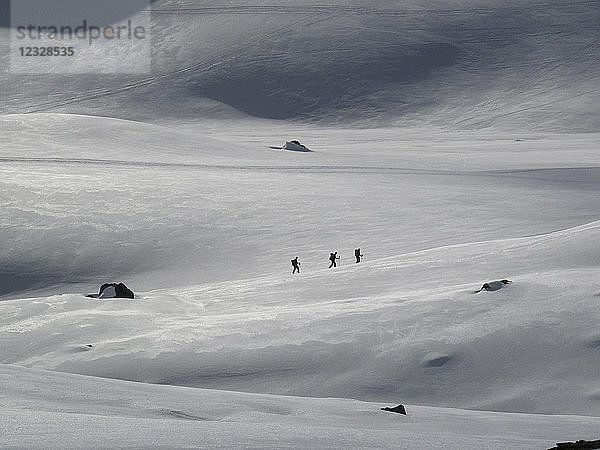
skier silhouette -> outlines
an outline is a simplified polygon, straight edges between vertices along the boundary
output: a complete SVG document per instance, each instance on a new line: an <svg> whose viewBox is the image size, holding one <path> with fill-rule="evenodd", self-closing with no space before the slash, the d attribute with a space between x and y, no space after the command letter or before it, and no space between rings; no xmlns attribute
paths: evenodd
<svg viewBox="0 0 600 450"><path fill-rule="evenodd" d="M291 260L291 262L293 269L292 274L295 274L296 272L300 273L300 264L298 260L298 257L297 257Z"/></svg>
<svg viewBox="0 0 600 450"><path fill-rule="evenodd" d="M336 259L341 259L339 258L341 257L337 256L337 252L332 252L334 253L330 253L330 255L329 259L331 262L329 268L335 267L337 266L336 261Z"/></svg>
<svg viewBox="0 0 600 450"><path fill-rule="evenodd" d="M361 252L360 248L354 250L354 254L356 259L356 263L358 263L360 262L360 258L364 256L361 253Z"/></svg>

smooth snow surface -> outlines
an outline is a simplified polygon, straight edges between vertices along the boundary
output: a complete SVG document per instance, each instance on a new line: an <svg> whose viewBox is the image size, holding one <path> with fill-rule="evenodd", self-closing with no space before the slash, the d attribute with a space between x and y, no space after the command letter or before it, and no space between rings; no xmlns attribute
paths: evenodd
<svg viewBox="0 0 600 450"><path fill-rule="evenodd" d="M154 1L155 59L152 76L20 76L9 74L7 52L0 53L0 263L0 447L92 447L413 448L551 448L555 442L600 438L600 314L600 106L599 2L437 1L387 2L230 3ZM123 282L136 293L136 300L87 298L83 295L114 279ZM268 146L296 137L310 146L313 152L275 151ZM499 290L474 294L485 282L507 278L513 282ZM0 1L0 49L7 47L6 11ZM380 407L407 404L407 417L381 411ZM328 270L328 254L338 251L341 266ZM302 273L292 275L291 257L301 260ZM365 258L355 264L353 250L360 247Z"/></svg>
<svg viewBox="0 0 600 450"><path fill-rule="evenodd" d="M318 399L237 393L223 391L161 386L101 379L19 368L14 366L0 366L0 380L2 384L0 422L2 446L25 448L138 448L145 447L180 448L403 448L410 449L439 448L466 449L549 448L562 439L575 439L579 436L593 435L600 425L600 418L577 416L547 416L483 412L415 406L407 406L408 416L381 411L382 404L343 399Z"/></svg>
<svg viewBox="0 0 600 450"><path fill-rule="evenodd" d="M341 123L351 120L373 125L415 125L430 124L463 128L502 127L508 129L524 127L548 131L597 131L600 108L599 33L600 9L596 0L493 1L489 0L413 0L401 2L386 0L332 0L325 3L309 0L299 3L291 0L242 2L173 0L153 1L153 29L154 55L152 75L133 77L114 75L70 77L8 74L9 51L0 52L0 66L6 71L0 75L0 89L5 93L1 113L66 112L162 122L176 120L196 121L200 117L240 118L246 116L283 120L292 119ZM6 29L0 49L7 50L9 41Z"/></svg>

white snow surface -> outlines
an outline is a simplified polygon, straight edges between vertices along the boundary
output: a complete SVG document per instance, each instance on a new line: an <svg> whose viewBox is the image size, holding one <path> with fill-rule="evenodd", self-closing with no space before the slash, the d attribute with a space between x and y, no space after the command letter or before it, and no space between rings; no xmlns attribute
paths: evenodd
<svg viewBox="0 0 600 450"><path fill-rule="evenodd" d="M49 387L34 380L20 385L33 403L19 401L8 380L3 385L3 444L44 447L49 432L56 446L248 446L263 447L548 448L555 441L595 437L600 397L597 383L600 238L598 171L594 162L599 135L527 135L519 141L501 132L449 133L401 129L346 131L295 124L321 144L315 153L275 152L262 145L275 130L255 126L244 146L237 146L236 123L207 126L206 136L218 135L223 141L201 140L197 130L154 127L157 149L163 132L169 151L144 154L133 139L150 125L104 118L43 114L5 117L2 172L4 246L0 250L6 296L0 303L0 359L4 373L21 373L16 378L42 377ZM110 401L111 389L94 390L99 380L46 372L39 369L215 391L112 382L128 394ZM124 282L137 293L137 300L84 298L108 281ZM96 148L77 147L66 132L46 133L48 123L63 124L54 130L97 127ZM225 393L221 390L300 396L297 400L286 397L257 397L289 412L281 415L246 406L253 395ZM74 379L82 391L103 393L65 407L57 397L68 397ZM514 282L501 291L472 294L483 282L506 277ZM407 403L410 418L382 415L379 407ZM327 270L328 254L335 249L341 253L341 268ZM12 153L6 141L31 148L30 157ZM290 257L299 255L303 274L291 275ZM113 127L128 130L119 148L114 144ZM484 410L573 416L501 415ZM359 245L365 255L362 263L354 264L352 251ZM347 398L370 403L313 399L317 397ZM330 413L342 405L353 405L348 413ZM150 399L137 390L152 390ZM413 425L398 429L402 419ZM186 392L181 403L174 392ZM94 432L72 432L82 426Z"/></svg>
<svg viewBox="0 0 600 450"><path fill-rule="evenodd" d="M600 53L598 24L600 16L597 0L506 0L413 0L407 1L373 0L306 0L300 3L290 0L223 1L153 0L153 74L137 77L105 74L96 76L10 75L8 51L0 51L0 90L4 98L1 113L66 112L159 122L196 121L200 117L238 118L250 116L268 119L317 121L325 124L355 122L376 126L429 124L465 129L524 127L544 131L597 131L600 108ZM1 29L0 49L8 50L8 29ZM8 23L7 13L0 8L0 25Z"/></svg>
<svg viewBox="0 0 600 450"><path fill-rule="evenodd" d="M548 448L560 441L600 438L599 331L600 279L600 134L598 1L491 2L485 1L338 2L194 2L154 1L155 60L151 77L10 75L7 52L0 52L0 337L0 446L29 448L150 447L351 448ZM136 300L86 298L106 282L123 282L136 293ZM312 152L282 152L268 147L293 137L309 144ZM514 282L497 291L473 294L484 282L507 278ZM408 417L381 411L381 406L407 405ZM0 38L8 34L4 4L0 3ZM340 267L328 270L328 254L341 254ZM291 275L290 258L300 258L303 273ZM353 249L360 247L365 258L355 265Z"/></svg>
<svg viewBox="0 0 600 450"><path fill-rule="evenodd" d="M322 399L237 393L223 391L152 385L55 373L4 365L0 369L2 411L0 418L1 441L4 447L17 448L278 448L400 448L412 449L435 448L471 449L548 448L558 440L591 434L599 428L600 418L580 416L551 416L482 412L408 405L408 416L381 411L381 404L344 399Z"/></svg>

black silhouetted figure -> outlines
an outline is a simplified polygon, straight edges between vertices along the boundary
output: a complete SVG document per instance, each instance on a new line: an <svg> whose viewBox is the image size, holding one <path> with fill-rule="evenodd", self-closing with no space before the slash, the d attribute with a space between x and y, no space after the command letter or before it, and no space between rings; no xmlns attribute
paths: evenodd
<svg viewBox="0 0 600 450"><path fill-rule="evenodd" d="M356 260L356 263L358 263L360 262L360 258L364 256L361 253L361 252L360 248L357 249L355 249L354 252Z"/></svg>
<svg viewBox="0 0 600 450"><path fill-rule="evenodd" d="M292 274L295 274L296 272L300 273L300 264L298 260L298 257L297 257L291 260L291 262L293 269Z"/></svg>
<svg viewBox="0 0 600 450"><path fill-rule="evenodd" d="M337 266L336 261L336 259L341 259L339 258L341 257L337 256L337 252L332 252L334 253L330 253L330 255L329 259L331 262L329 268L335 267Z"/></svg>

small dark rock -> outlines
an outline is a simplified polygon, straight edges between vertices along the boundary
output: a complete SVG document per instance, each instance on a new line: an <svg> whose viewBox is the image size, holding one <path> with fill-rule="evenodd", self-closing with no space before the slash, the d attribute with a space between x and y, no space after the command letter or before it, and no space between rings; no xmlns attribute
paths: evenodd
<svg viewBox="0 0 600 450"><path fill-rule="evenodd" d="M134 294L125 284L121 283L115 284L117 283L108 283L102 285L99 292L99 297L102 293L107 287L111 286L115 288L116 298L127 298L134 299Z"/></svg>
<svg viewBox="0 0 600 450"><path fill-rule="evenodd" d="M513 282L510 280L505 279L501 280L484 283L481 288L481 289L473 292L478 293L484 290L487 291L495 291L500 289L506 285L507 285Z"/></svg>
<svg viewBox="0 0 600 450"><path fill-rule="evenodd" d="M89 294L85 297L96 298L126 298L133 299L135 296L133 292L123 283L104 283L100 288L98 294ZM104 295L103 297L103 292L111 286L114 290L114 295Z"/></svg>
<svg viewBox="0 0 600 450"><path fill-rule="evenodd" d="M381 408L381 410L391 412L397 413L405 415L407 414L404 406L400 404L400 405L397 406L392 408L388 407Z"/></svg>
<svg viewBox="0 0 600 450"><path fill-rule="evenodd" d="M565 450L575 450L600 449L600 440L590 441L583 440L579 440L575 442L569 442L557 443L556 446L548 450L558 450L556 449Z"/></svg>

